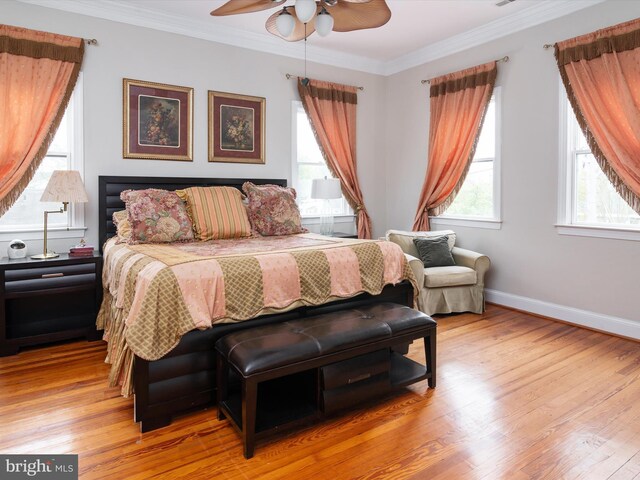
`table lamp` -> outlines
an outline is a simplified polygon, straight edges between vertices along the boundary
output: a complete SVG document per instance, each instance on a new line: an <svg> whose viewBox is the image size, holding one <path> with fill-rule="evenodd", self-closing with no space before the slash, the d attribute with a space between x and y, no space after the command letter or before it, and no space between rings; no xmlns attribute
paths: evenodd
<svg viewBox="0 0 640 480"><path fill-rule="evenodd" d="M330 205L329 200L334 199L342 198L342 193L339 179L323 177L325 178L315 179L312 180L311 196L312 199L324 199L324 205L323 212L320 217L320 233L323 235L331 235L333 232L333 226L334 220Z"/></svg>
<svg viewBox="0 0 640 480"><path fill-rule="evenodd" d="M40 200L43 202L62 202L63 206L58 210L44 211L44 238L43 253L38 255L34 255L30 258L37 259L47 259L59 257L58 253L48 251L47 246L48 224L48 213L62 213L67 211L69 202L78 203L84 203L88 202L88 197L81 178L78 171L68 170L54 170Z"/></svg>

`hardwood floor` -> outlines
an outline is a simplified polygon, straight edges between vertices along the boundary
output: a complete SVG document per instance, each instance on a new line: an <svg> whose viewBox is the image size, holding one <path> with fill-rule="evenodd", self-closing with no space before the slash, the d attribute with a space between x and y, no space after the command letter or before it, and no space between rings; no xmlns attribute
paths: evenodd
<svg viewBox="0 0 640 480"><path fill-rule="evenodd" d="M372 479L609 479L613 480L640 479L640 344L490 305L484 315L465 314L438 318L438 388L428 391L424 382L316 425L258 443L254 459L244 460L239 436L226 421L217 422L214 409L179 418L168 427L142 435L133 420L132 400L119 397L118 389L106 389L108 366L103 363L106 348L102 342L78 342L24 351L17 356L0 358L0 453L78 453L81 479L311 479L315 480ZM421 357L417 344L410 355Z"/></svg>

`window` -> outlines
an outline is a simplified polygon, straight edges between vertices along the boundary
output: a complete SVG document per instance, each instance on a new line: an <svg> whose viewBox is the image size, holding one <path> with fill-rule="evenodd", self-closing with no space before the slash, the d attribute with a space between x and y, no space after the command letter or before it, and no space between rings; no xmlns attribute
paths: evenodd
<svg viewBox="0 0 640 480"><path fill-rule="evenodd" d="M568 181L567 190L570 194L570 207L568 218L570 224L595 226L602 227L609 226L640 229L640 216L622 198L615 190L598 164L589 147L571 107L569 100L565 100L567 113L567 137L568 141L567 176Z"/></svg>
<svg viewBox="0 0 640 480"><path fill-rule="evenodd" d="M499 172L500 102L500 88L496 86L488 107L474 156L467 175L461 189L453 202L442 216L434 217L435 222L451 218L473 221L483 221L498 222L500 217L499 204L500 187Z"/></svg>
<svg viewBox="0 0 640 480"><path fill-rule="evenodd" d="M563 155L565 165L562 171L564 179L560 187L562 197L559 223L579 227L586 227L636 230L640 231L640 216L621 198L599 166L588 145L574 114L563 87L561 87L564 122L566 126L566 134L564 139L566 155Z"/></svg>
<svg viewBox="0 0 640 480"><path fill-rule="evenodd" d="M32 179L19 198L14 204L0 219L0 232L13 233L30 231L39 232L34 238L40 238L43 226L43 211L48 210L57 210L61 207L61 203L40 202L41 196L53 171L68 169L78 170L82 173L83 168L82 159L82 80L80 75L73 94L69 102L67 109L46 155ZM48 221L48 228L52 230L65 230L73 228L84 228L83 206L70 204L67 212L50 215ZM28 235L20 235L24 239L29 239Z"/></svg>
<svg viewBox="0 0 640 480"><path fill-rule="evenodd" d="M312 180L316 178L332 177L320 150L301 102L295 101L292 108L293 140L293 160L292 173L293 185L297 192L297 201L302 217L320 216L324 209L324 200L310 199ZM352 210L344 198L329 201L332 215L354 215Z"/></svg>

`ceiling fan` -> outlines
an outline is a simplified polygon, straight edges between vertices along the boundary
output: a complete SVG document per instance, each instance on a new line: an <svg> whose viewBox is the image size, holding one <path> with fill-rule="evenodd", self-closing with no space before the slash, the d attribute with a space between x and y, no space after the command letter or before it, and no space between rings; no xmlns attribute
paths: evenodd
<svg viewBox="0 0 640 480"><path fill-rule="evenodd" d="M269 32L288 41L297 41L305 39L315 31L322 36L326 36L332 31L344 32L363 29L376 28L386 24L391 16L391 12L385 0L296 0L293 5L284 5L288 0L230 0L210 13L214 16L223 16L256 12L276 7L283 6L282 10L271 15L267 20L265 26Z"/></svg>

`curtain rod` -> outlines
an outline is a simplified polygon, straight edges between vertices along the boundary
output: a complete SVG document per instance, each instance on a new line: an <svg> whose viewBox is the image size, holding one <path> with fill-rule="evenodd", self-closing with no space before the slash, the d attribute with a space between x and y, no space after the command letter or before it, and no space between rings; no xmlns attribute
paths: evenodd
<svg viewBox="0 0 640 480"><path fill-rule="evenodd" d="M285 77L288 79L294 78L296 79L301 78L301 77L287 73L286 72ZM364 87L362 86L356 86L352 87L355 88L359 90L364 91Z"/></svg>
<svg viewBox="0 0 640 480"><path fill-rule="evenodd" d="M97 46L98 44L98 43L97 39L93 38L91 39L84 39L84 40L88 45L92 45Z"/></svg>
<svg viewBox="0 0 640 480"><path fill-rule="evenodd" d="M505 56L501 58L494 61L498 62L507 62L510 60L509 56ZM430 84L431 79L425 79L421 80L422 85L423 84Z"/></svg>

